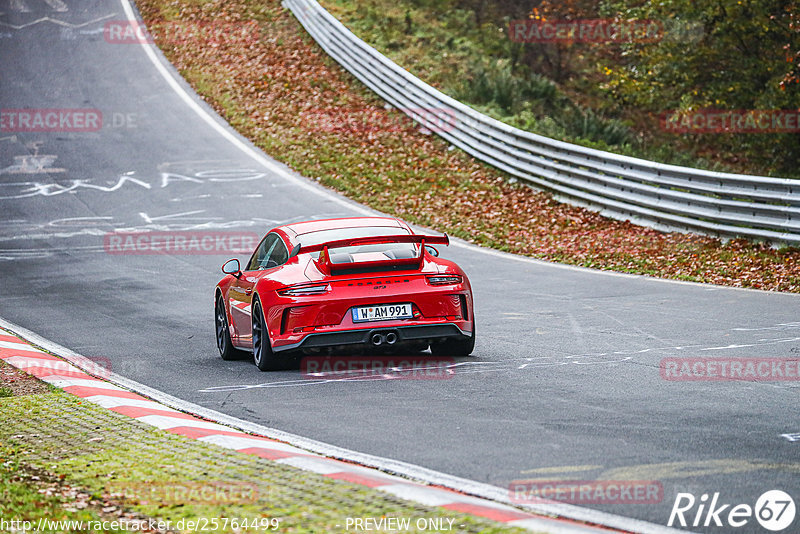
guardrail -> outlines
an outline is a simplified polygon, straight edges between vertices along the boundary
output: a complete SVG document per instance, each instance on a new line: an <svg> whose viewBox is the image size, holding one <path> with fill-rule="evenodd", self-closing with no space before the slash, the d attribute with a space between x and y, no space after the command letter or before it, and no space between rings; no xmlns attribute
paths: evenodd
<svg viewBox="0 0 800 534"><path fill-rule="evenodd" d="M451 143L475 157L535 186L552 191L562 200L600 210L604 215L660 228L685 230L726 237L743 237L775 243L800 244L800 180L721 173L658 163L583 147L555 140L518 129L491 118L449 97L412 75L357 37L314 0L284 0L283 5L288 8L323 49L347 70L387 101ZM441 128L426 110L442 112L451 122L447 128Z"/></svg>

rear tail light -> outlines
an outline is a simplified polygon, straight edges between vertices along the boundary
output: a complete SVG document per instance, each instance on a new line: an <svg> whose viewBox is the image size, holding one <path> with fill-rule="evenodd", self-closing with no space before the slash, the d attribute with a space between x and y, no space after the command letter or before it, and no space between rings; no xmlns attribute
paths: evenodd
<svg viewBox="0 0 800 534"><path fill-rule="evenodd" d="M462 277L459 275L439 275L435 276L428 276L427 279L429 284L434 285L449 285L458 284L462 283Z"/></svg>
<svg viewBox="0 0 800 534"><path fill-rule="evenodd" d="M330 288L329 284L315 284L317 285L294 286L277 292L283 296L291 296L314 295L322 294L328 292Z"/></svg>

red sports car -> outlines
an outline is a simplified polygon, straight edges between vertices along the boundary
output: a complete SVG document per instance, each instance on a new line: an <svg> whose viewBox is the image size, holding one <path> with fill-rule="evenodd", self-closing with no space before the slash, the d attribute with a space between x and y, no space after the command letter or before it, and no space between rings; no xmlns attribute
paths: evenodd
<svg viewBox="0 0 800 534"><path fill-rule="evenodd" d="M467 275L454 263L440 258L435 244L449 245L448 236L418 235L405 223L393 218L361 217L300 222L277 227L264 237L244 267L234 258L221 267L225 275L215 290L215 316L217 344L222 358L228 360L238 357L242 351L252 351L255 363L261 371L283 368L298 355L328 353L338 349L366 349L379 352L392 349L424 350L429 347L434 355L465 356L473 351L475 335L472 293Z"/></svg>

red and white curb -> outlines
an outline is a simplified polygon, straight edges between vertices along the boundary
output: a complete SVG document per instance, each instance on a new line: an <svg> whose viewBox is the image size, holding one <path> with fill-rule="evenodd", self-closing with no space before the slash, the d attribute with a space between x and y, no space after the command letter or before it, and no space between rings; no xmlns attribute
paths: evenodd
<svg viewBox="0 0 800 534"><path fill-rule="evenodd" d="M68 361L38 349L16 336L0 331L0 359L65 391L108 409L169 432L316 473L326 477L362 485L425 505L473 515L513 526L539 531L562 533L657 532L676 531L653 524L556 503L549 508L544 504L540 513L532 513L490 499L473 496L438 485L423 484L370 467L321 455L280 440L252 434L180 411L108 381L139 385L134 389L145 390L151 397L155 391L114 374L92 361L26 331L22 335L53 352L64 353ZM578 520L548 516L583 509L594 522L578 516ZM0 325L17 332L25 330L0 319ZM203 412L204 408L184 402L190 411ZM169 402L173 397L161 394ZM339 459L348 456L339 452ZM54 351L53 346L65 351ZM221 420L227 417L219 413Z"/></svg>

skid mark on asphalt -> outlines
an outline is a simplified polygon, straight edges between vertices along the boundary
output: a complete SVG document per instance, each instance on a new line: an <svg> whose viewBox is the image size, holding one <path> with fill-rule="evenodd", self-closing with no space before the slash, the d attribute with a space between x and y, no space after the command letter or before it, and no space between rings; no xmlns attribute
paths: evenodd
<svg viewBox="0 0 800 534"><path fill-rule="evenodd" d="M602 469L604 465L588 464L586 465L562 466L537 468L520 471L523 474L545 474L556 473L554 474L581 472Z"/></svg>
<svg viewBox="0 0 800 534"><path fill-rule="evenodd" d="M618 319L606 311L600 308L586 304L584 304L584 307L594 312L604 316L614 322L618 324L621 328L626 329L631 328L631 324L629 322ZM651 333L634 326L633 330L642 336L659 342L665 344L669 342Z"/></svg>
<svg viewBox="0 0 800 534"><path fill-rule="evenodd" d="M602 473L603 477L616 480L633 480L638 478L662 480L667 479L675 479L766 470L777 470L795 473L800 473L800 463L781 463L752 460L728 459L715 459L715 460L672 462L637 465L611 469Z"/></svg>
<svg viewBox="0 0 800 534"><path fill-rule="evenodd" d="M582 344L584 344L583 340L584 340L583 330L581 329L580 325L576 319L573 314L568 311L567 312L568 317L572 331L576 336L578 341Z"/></svg>
<svg viewBox="0 0 800 534"><path fill-rule="evenodd" d="M597 480L675 480L716 475L723 475L767 470L794 473L800 473L800 463L782 463L753 460L727 459L713 459L711 460L671 462L633 465L602 470L606 467L602 465L592 465L558 466L521 470L520 474L534 476L528 480L567 480L573 477L572 473L579 472L598 471L593 478ZM542 474L543 478L535 478Z"/></svg>

